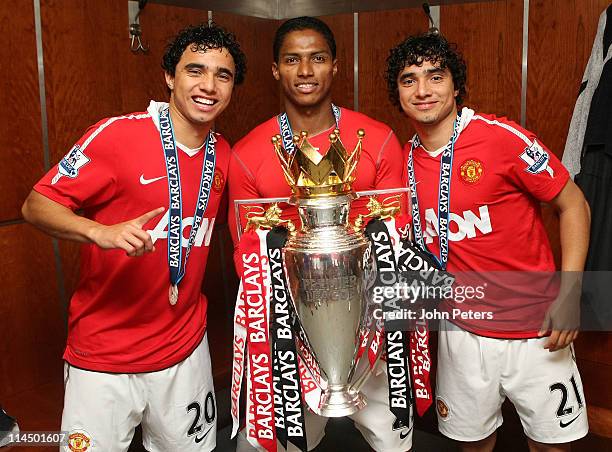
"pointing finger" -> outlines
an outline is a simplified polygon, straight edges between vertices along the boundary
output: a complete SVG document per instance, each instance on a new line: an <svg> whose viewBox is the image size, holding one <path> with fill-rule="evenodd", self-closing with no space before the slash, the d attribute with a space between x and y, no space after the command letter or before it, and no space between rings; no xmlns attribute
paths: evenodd
<svg viewBox="0 0 612 452"><path fill-rule="evenodd" d="M144 226L147 222L156 217L165 211L165 207L159 207L148 212L133 220L136 225L137 223L138 227L140 227Z"/></svg>

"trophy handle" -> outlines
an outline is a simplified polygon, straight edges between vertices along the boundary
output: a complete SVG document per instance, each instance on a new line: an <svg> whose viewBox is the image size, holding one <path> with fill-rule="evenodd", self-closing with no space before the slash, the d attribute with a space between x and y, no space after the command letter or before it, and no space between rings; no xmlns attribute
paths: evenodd
<svg viewBox="0 0 612 452"><path fill-rule="evenodd" d="M356 233L362 231L365 225L365 219L373 218L377 218L381 220L385 220L396 216L400 212L401 208L400 200L402 193L397 194L386 197L382 202L377 200L375 196L370 196L367 204L368 214L359 214L354 223L353 229Z"/></svg>
<svg viewBox="0 0 612 452"><path fill-rule="evenodd" d="M277 198L268 198L244 199L234 200L234 213L236 221L236 230L238 241L244 233L248 220L246 217L246 213L254 210L258 208L263 210L262 214L265 210L262 205L269 205L275 203L288 203L289 199L288 197L279 197ZM292 227L287 225L288 229Z"/></svg>

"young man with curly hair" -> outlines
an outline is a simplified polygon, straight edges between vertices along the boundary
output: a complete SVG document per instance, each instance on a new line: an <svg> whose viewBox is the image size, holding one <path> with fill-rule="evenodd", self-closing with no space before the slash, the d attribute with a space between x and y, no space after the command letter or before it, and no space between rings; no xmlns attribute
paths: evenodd
<svg viewBox="0 0 612 452"><path fill-rule="evenodd" d="M405 148L406 165L412 199L413 231L418 244L429 251L442 267L458 275L479 272L479 276L487 277L485 272L505 272L512 279L525 277L535 284L503 287L508 281L501 275L484 302L445 301L446 312L453 313L449 321L443 321L439 333L436 403L440 432L460 442L464 451L492 451L495 444L497 428L502 424L501 405L507 396L515 405L528 439L530 450L547 451L569 450L569 443L586 435L588 428L585 401L571 343L577 334L577 326L564 322L559 313L576 306L575 274L583 270L588 245L589 211L583 196L555 155L546 148L535 135L509 120L459 107L465 95L466 66L456 47L437 34L424 34L408 38L391 50L387 63L386 77L390 99L402 110L417 132ZM555 271L555 265L540 211L540 202L550 204L559 216L563 276L558 297L533 290ZM490 312L493 318L470 316L467 311Z"/></svg>
<svg viewBox="0 0 612 452"><path fill-rule="evenodd" d="M81 278L69 306L68 337L65 352L65 400L61 429L70 433L68 449L78 444L109 452L128 450L136 425L142 424L144 446L150 451L212 451L216 443L216 408L206 328L207 301L200 291L206 265L210 235L221 197L230 154L229 144L211 128L215 119L229 104L234 85L243 82L247 60L232 34L211 23L183 29L168 46L162 64L170 96L169 103L151 101L147 111L104 119L91 127L60 162L37 183L22 208L25 219L52 236L82 243Z"/></svg>

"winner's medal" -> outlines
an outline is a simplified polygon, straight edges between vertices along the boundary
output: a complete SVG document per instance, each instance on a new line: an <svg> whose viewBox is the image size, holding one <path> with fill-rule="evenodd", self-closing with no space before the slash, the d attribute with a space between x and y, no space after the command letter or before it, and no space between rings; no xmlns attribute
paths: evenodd
<svg viewBox="0 0 612 452"><path fill-rule="evenodd" d="M216 138L211 129L208 134L205 144L205 151L199 190L193 217L193 223L183 259L182 214L182 196L178 156L169 109L165 108L159 115L159 123L162 146L164 153L167 173L169 200L169 215L167 240L168 246L168 257L170 284L168 295L170 305L175 306L178 300L178 285L185 275L188 258L205 214L210 196L211 184L204 181L213 181L216 160L215 149Z"/></svg>
<svg viewBox="0 0 612 452"><path fill-rule="evenodd" d="M169 301L172 306L176 305L176 304L178 300L178 286L173 284L174 285L170 285L169 292Z"/></svg>

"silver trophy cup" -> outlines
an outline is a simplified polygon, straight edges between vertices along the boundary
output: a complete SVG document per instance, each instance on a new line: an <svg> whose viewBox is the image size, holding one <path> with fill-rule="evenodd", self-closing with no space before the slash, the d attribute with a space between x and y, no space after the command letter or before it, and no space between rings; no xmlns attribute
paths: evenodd
<svg viewBox="0 0 612 452"><path fill-rule="evenodd" d="M356 230L349 225L349 212L353 194L321 198L294 198L302 224L301 230L290 237L284 249L284 262L293 302L300 322L325 383L319 405L311 408L320 415L328 417L339 417L353 414L366 405L366 398L359 390L369 374L369 363L360 364L361 375L357 375L359 339L366 326L369 301L364 289L364 259L369 243L361 231Z"/></svg>

